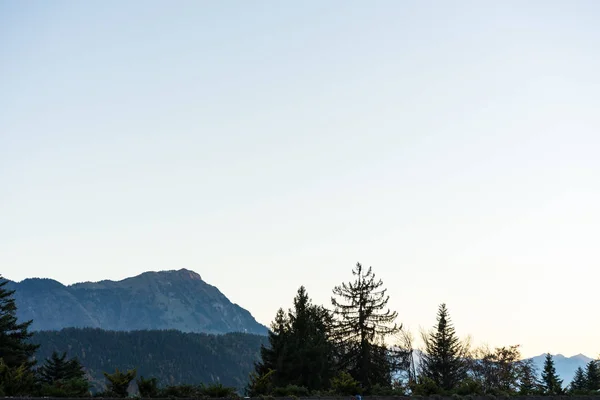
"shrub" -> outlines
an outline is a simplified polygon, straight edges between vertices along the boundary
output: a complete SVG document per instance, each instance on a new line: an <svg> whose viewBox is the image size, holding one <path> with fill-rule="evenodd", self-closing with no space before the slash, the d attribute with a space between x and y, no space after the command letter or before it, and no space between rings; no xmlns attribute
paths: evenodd
<svg viewBox="0 0 600 400"><path fill-rule="evenodd" d="M142 375L139 380L136 381L138 387L139 395L143 398L151 398L158 397L159 395L158 383L156 378L145 379Z"/></svg>
<svg viewBox="0 0 600 400"><path fill-rule="evenodd" d="M443 393L442 389L431 379L424 376L412 389L413 395L430 396L435 395L439 395Z"/></svg>
<svg viewBox="0 0 600 400"><path fill-rule="evenodd" d="M358 381L355 380L351 375L346 372L341 372L331 380L331 385L332 389L336 394L346 396L350 396L358 394L362 394L362 390Z"/></svg>
<svg viewBox="0 0 600 400"><path fill-rule="evenodd" d="M287 396L292 397L304 397L309 395L309 391L306 387L294 385L288 385L284 387L278 387L274 388L272 394L276 397L283 397Z"/></svg>
<svg viewBox="0 0 600 400"><path fill-rule="evenodd" d="M207 386L201 385L199 389L199 394L211 398L229 398L238 397L237 393L235 388L223 386L221 383L214 383Z"/></svg>

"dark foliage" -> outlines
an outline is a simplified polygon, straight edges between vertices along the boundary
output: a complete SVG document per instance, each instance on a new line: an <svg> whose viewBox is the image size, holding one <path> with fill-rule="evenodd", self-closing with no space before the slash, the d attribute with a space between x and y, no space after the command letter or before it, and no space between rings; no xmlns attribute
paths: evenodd
<svg viewBox="0 0 600 400"><path fill-rule="evenodd" d="M553 359L551 355L547 354L545 359L544 368L542 372L542 381L544 392L545 394L554 395L560 394L563 392L562 387L562 380L558 376L556 372Z"/></svg>
<svg viewBox="0 0 600 400"><path fill-rule="evenodd" d="M32 335L28 330L33 321L18 322L16 315L17 309L15 301L13 297L14 292L5 288L7 282L0 274L0 357L3 361L5 366L9 368L17 368L23 365L27 368L32 367L35 363L33 357L38 346L29 341Z"/></svg>
<svg viewBox="0 0 600 400"><path fill-rule="evenodd" d="M330 379L333 375L334 348L331 339L331 314L322 307L313 305L304 287L302 285L293 301L294 307L286 313L280 308L277 313L268 336L269 346L261 346L261 361L256 363L255 371L251 377L247 393L258 394L269 394L277 388L279 394L286 387L288 392L293 388L304 388L299 392L308 391L323 390L328 388Z"/></svg>
<svg viewBox="0 0 600 400"><path fill-rule="evenodd" d="M57 352L53 352L50 358L46 359L45 363L39 368L37 372L41 386L41 394L45 396L56 397L81 397L89 395L89 382L87 381L83 367L76 358L68 360L65 351L60 357Z"/></svg>
<svg viewBox="0 0 600 400"><path fill-rule="evenodd" d="M159 392L158 381L156 378L152 378L146 379L142 376L136 382L138 390L140 397L145 398L154 398L159 396Z"/></svg>
<svg viewBox="0 0 600 400"><path fill-rule="evenodd" d="M33 321L18 322L16 315L17 307L13 297L14 291L5 289L7 282L0 274L0 393L7 396L30 395L36 392L38 387L32 368L35 364L34 353L39 346L30 341L32 334L27 330Z"/></svg>
<svg viewBox="0 0 600 400"><path fill-rule="evenodd" d="M569 391L573 394L582 394L588 391L588 386L584 370L580 367L578 367L575 373L573 380L569 386Z"/></svg>
<svg viewBox="0 0 600 400"><path fill-rule="evenodd" d="M355 277L354 282L343 283L333 289L332 305L334 306L335 325L335 336L338 353L339 368L349 372L361 385L367 392L372 386L377 385L387 387L391 385L391 376L392 362L383 343L383 339L387 336L398 332L400 328L394 323L398 313L386 309L389 298L386 294L387 289L382 289L383 283L381 279L376 279L371 267L365 271L359 262L351 272Z"/></svg>
<svg viewBox="0 0 600 400"><path fill-rule="evenodd" d="M227 386L242 389L247 383L249 374L259 356L260 347L266 340L265 336L239 333L220 335L213 335L172 331L145 331L119 332L88 328L81 329L70 328L59 331L34 332L33 340L42 345L37 353L38 360L50 357L53 351L62 351L69 348L69 354L79 359L88 372L94 391L102 391L105 387L104 371L113 371L117 367L123 370L136 368L140 375L156 377L159 386L189 384L196 385L218 381Z"/></svg>
<svg viewBox="0 0 600 400"><path fill-rule="evenodd" d="M104 372L104 375L107 381L107 393L113 396L118 397L128 397L128 390L131 383L135 378L137 373L135 369L129 370L125 372L121 371L117 368L114 373L110 373Z"/></svg>
<svg viewBox="0 0 600 400"><path fill-rule="evenodd" d="M600 390L600 361L596 360L592 360L586 365L585 378L586 389L590 391L596 391Z"/></svg>
<svg viewBox="0 0 600 400"><path fill-rule="evenodd" d="M421 368L421 372L422 376L428 378L443 390L448 391L453 390L466 376L466 365L463 356L463 350L459 339L456 335L455 330L450 320L449 314L445 304L441 304L438 310L437 321L437 325L434 329L425 339L425 350L422 361Z"/></svg>

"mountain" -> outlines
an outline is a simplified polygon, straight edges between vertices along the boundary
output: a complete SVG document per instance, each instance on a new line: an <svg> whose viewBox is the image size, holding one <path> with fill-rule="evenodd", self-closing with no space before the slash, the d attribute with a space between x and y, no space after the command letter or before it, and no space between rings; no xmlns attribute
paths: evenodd
<svg viewBox="0 0 600 400"><path fill-rule="evenodd" d="M145 272L140 275L122 280L79 283L67 286L50 279L26 279L20 282L8 282L7 288L15 291L14 297L17 305L17 316L20 321L33 320L30 330L57 330L68 327L89 327L120 331L152 329L156 330L175 329L184 332L224 333L233 332L243 332L266 335L268 329L256 321L248 311L233 303L215 287L203 281L199 274L189 270L183 269L175 271Z"/></svg>
<svg viewBox="0 0 600 400"><path fill-rule="evenodd" d="M102 372L114 372L115 368L122 370L137 368L137 376L156 377L161 386L184 384L194 384L219 382L226 386L242 390L248 382L249 374L260 357L260 345L269 343L266 336L240 333L231 333L220 335L213 335L198 333L185 333L173 330L153 331L109 331L93 328L69 328L58 331L37 331L30 341L41 345L35 356L39 365L55 351L61 353L66 350L68 358L76 357L80 360L90 378L95 392L104 390L105 379Z"/></svg>
<svg viewBox="0 0 600 400"><path fill-rule="evenodd" d="M585 371L585 366L593 359L581 354L570 357L566 357L562 354L552 355L556 371L560 378L563 379L563 388L569 385L573 379L575 372L578 367L582 367ZM543 370L546 354L541 354L541 355L530 358L532 359L540 375Z"/></svg>

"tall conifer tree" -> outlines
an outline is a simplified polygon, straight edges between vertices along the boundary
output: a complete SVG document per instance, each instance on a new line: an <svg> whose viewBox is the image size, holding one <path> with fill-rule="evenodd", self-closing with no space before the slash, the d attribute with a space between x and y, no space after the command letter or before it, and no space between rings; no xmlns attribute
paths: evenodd
<svg viewBox="0 0 600 400"><path fill-rule="evenodd" d="M261 377L263 377L269 374L269 381L275 386L281 386L287 383L281 378L287 374L285 368L290 366L286 361L288 357L289 341L288 342L289 326L289 319L282 307L277 312L268 335L269 346L262 345L260 350L261 360L255 364L255 376L253 380L259 381Z"/></svg>
<svg viewBox="0 0 600 400"><path fill-rule="evenodd" d="M586 376L584 370L580 367L579 366L576 370L574 377L572 381L569 386L570 391L575 393L585 391L587 390L587 386Z"/></svg>
<svg viewBox="0 0 600 400"><path fill-rule="evenodd" d="M544 366L542 373L542 383L546 394L554 395L562 393L562 380L558 376L556 372L554 362L552 356L548 353L546 356Z"/></svg>
<svg viewBox="0 0 600 400"><path fill-rule="evenodd" d="M23 366L29 369L35 364L33 357L38 346L28 342L32 334L27 330L33 321L28 321L20 323L17 320L16 313L17 307L13 297L14 291L7 290L4 286L8 283L0 274L0 358L3 359L4 365L9 368L17 368Z"/></svg>
<svg viewBox="0 0 600 400"><path fill-rule="evenodd" d="M586 384L586 388L591 391L595 391L600 390L600 370L599 365L600 361L596 360L592 360L586 365L585 378Z"/></svg>
<svg viewBox="0 0 600 400"><path fill-rule="evenodd" d="M269 346L261 346L261 361L255 364L255 371L251 377L248 393L257 394L270 394L263 392L278 388L294 385L303 387L311 391L326 389L333 375L334 361L334 347L331 338L332 319L330 313L323 307L312 304L305 287L301 285L293 301L293 308L286 313L279 309L269 332Z"/></svg>
<svg viewBox="0 0 600 400"><path fill-rule="evenodd" d="M387 289L382 289L383 283L381 279L376 279L371 267L365 271L360 263L351 271L355 278L354 282L343 283L333 289L333 296L331 300L334 310L335 337L338 346L340 367L348 371L362 386L367 391L374 385L390 386L389 380L391 365L386 349L382 342L385 337L398 332L400 328L394 322L398 314L386 308L389 298L386 294Z"/></svg>
<svg viewBox="0 0 600 400"><path fill-rule="evenodd" d="M294 308L289 311L288 318L290 325L289 333L290 357L290 374L288 381L293 384L304 387L312 391L326 389L333 374L334 349L331 337L331 330L332 320L329 311L320 306L313 305L304 286L300 286L294 301Z"/></svg>
<svg viewBox="0 0 600 400"><path fill-rule="evenodd" d="M437 321L437 325L434 329L425 339L425 351L422 357L421 369L423 376L430 379L438 385L441 389L448 390L454 389L466 376L466 369L465 360L462 359L462 346L456 334L450 319L448 310L445 304L441 304L438 310Z"/></svg>

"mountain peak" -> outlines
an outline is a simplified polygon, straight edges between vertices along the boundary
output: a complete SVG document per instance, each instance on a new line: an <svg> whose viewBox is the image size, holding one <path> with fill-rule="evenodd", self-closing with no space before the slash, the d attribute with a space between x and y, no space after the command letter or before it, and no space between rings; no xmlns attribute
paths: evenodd
<svg viewBox="0 0 600 400"><path fill-rule="evenodd" d="M117 281L106 280L98 282L77 283L69 286L63 286L56 281L35 279L19 284L14 284L15 296L18 306L18 319L23 320L34 320L31 330L53 330L68 327L102 327L109 330L174 329L186 332L220 333L235 332L245 332L263 334L268 333L268 328L258 323L248 311L233 303L215 287L203 281L200 274L184 268L179 270L149 271L136 276ZM70 310L66 314L63 310Z"/></svg>
<svg viewBox="0 0 600 400"><path fill-rule="evenodd" d="M201 276L197 273L194 271L183 268L178 270L168 271L167 272L173 273L182 278L193 280L202 280Z"/></svg>

